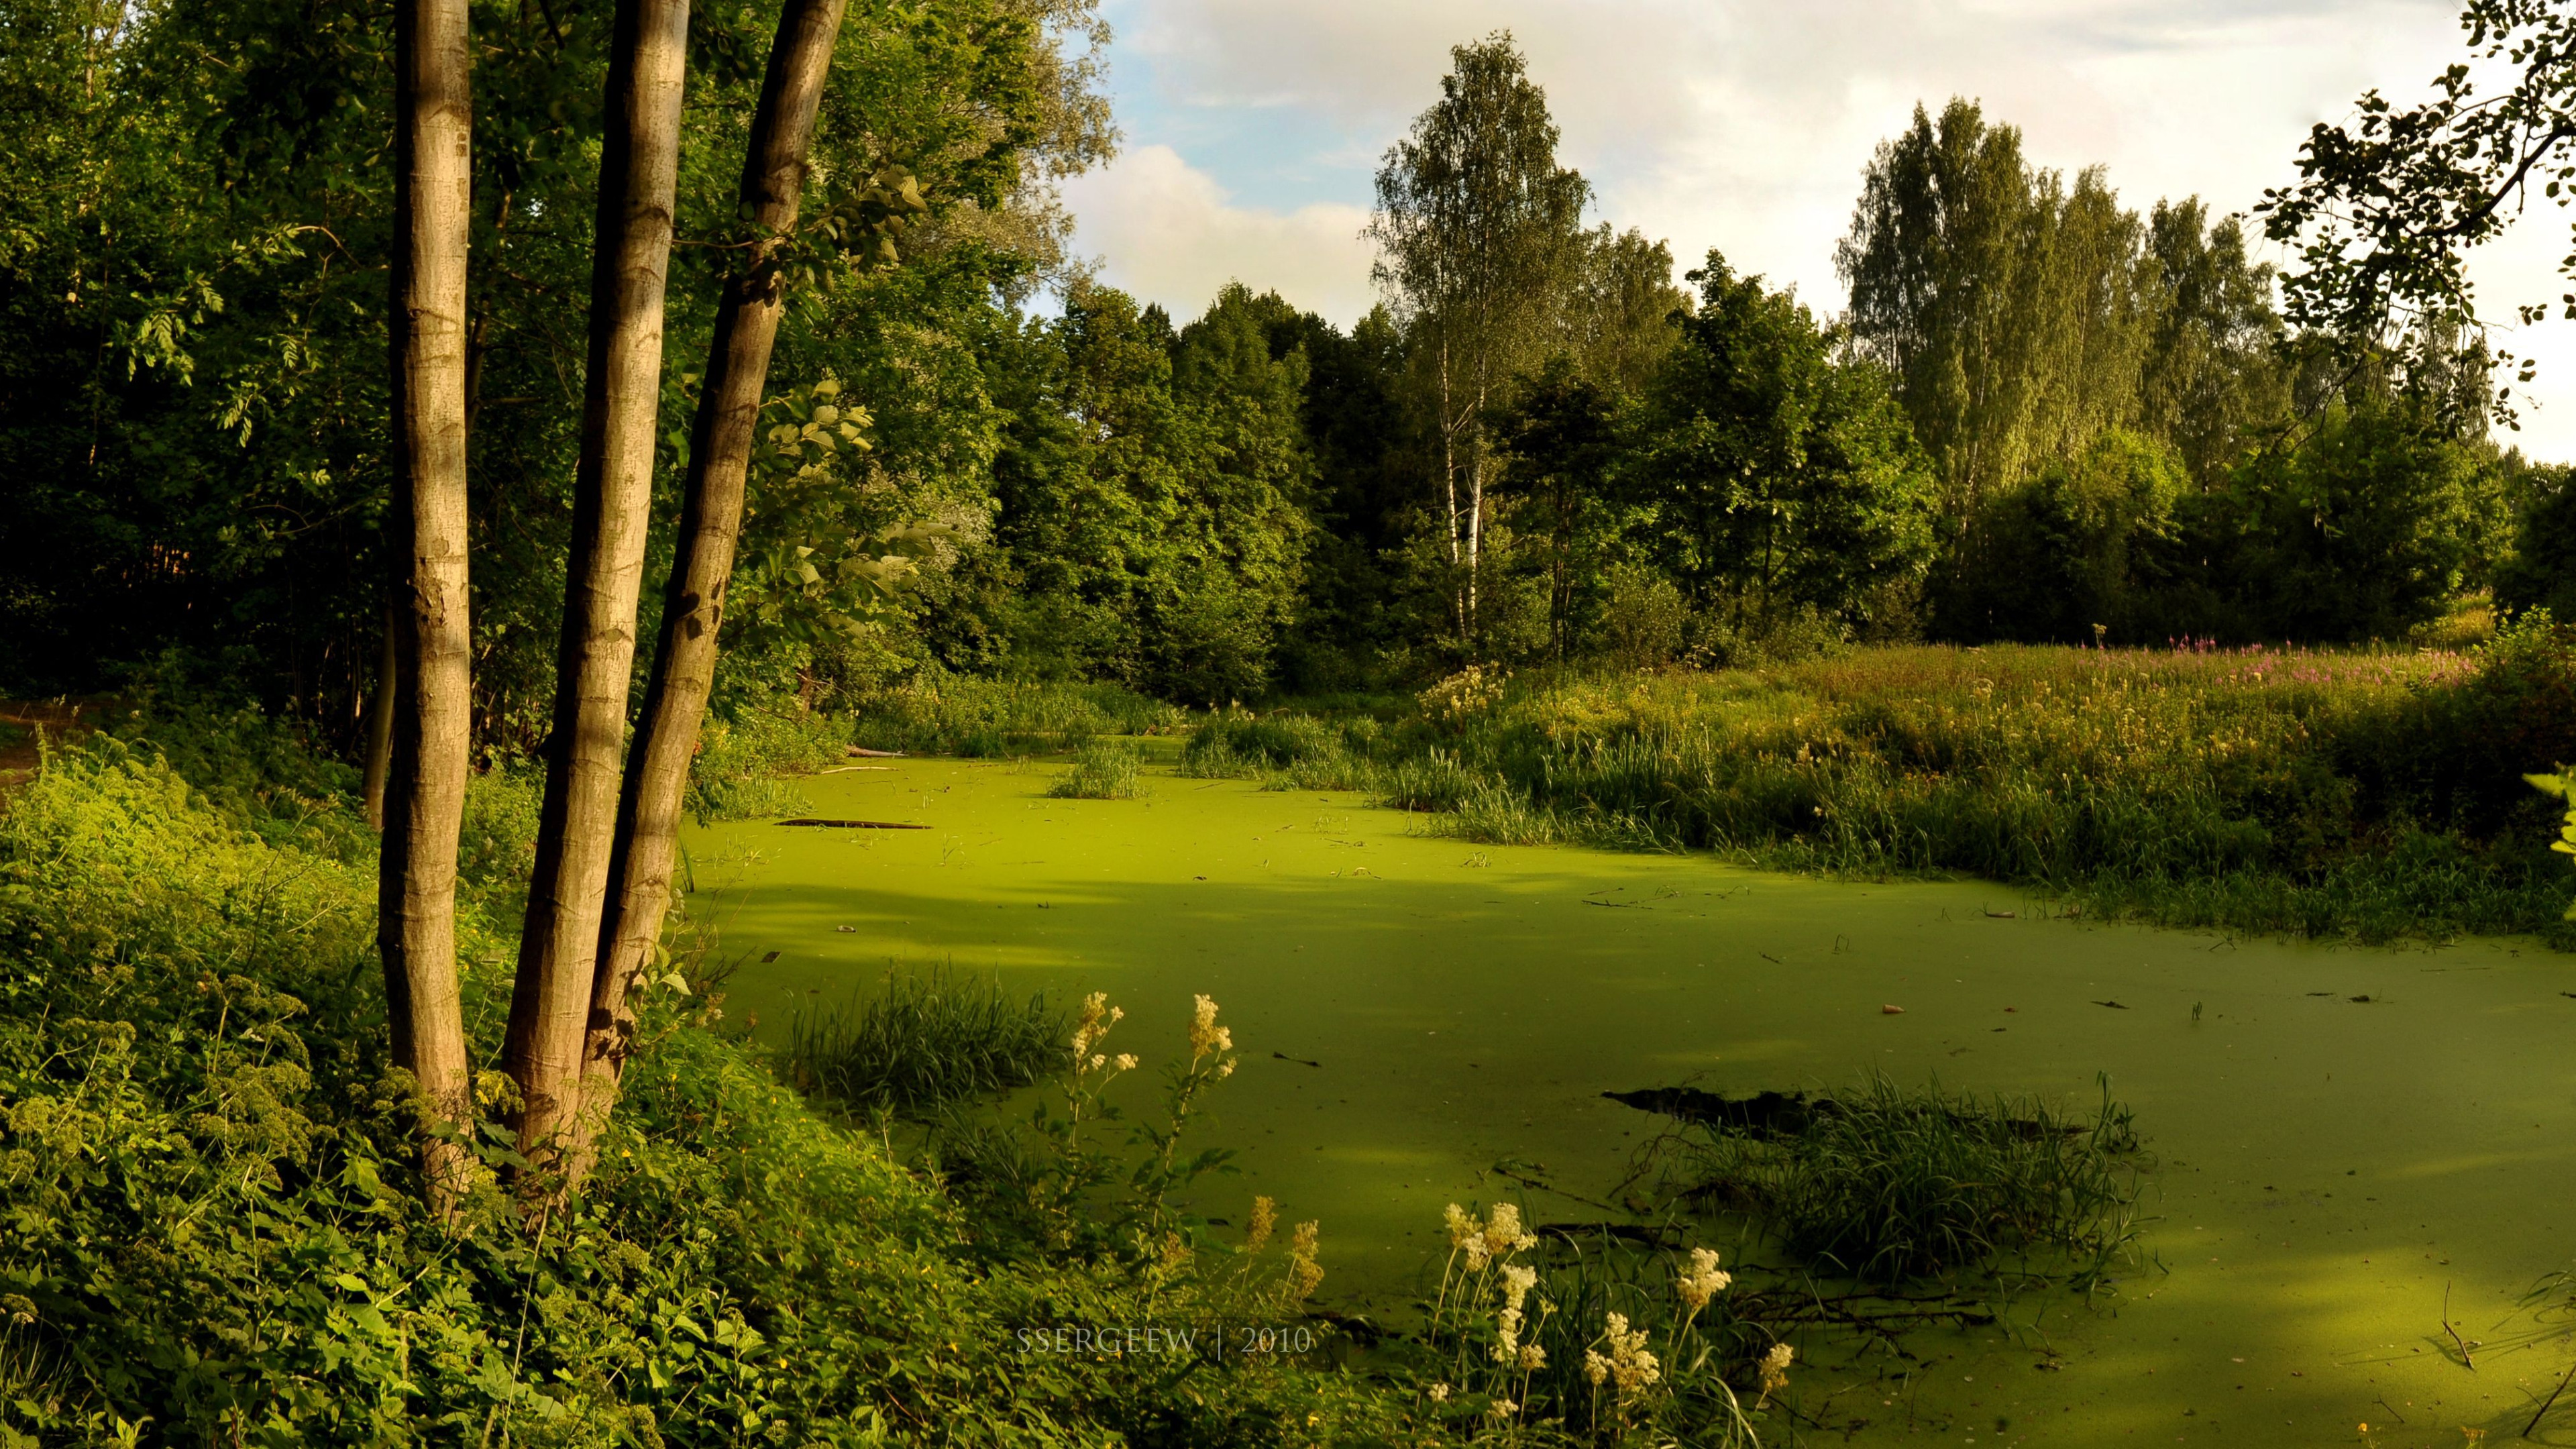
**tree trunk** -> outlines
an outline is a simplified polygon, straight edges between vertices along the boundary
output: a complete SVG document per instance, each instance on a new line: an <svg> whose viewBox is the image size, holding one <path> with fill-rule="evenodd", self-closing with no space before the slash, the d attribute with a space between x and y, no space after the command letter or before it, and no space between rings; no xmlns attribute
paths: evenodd
<svg viewBox="0 0 2576 1449"><path fill-rule="evenodd" d="M387 781L390 773L397 678L400 667L397 637L403 625L401 610L389 600L383 621L381 654L367 713L367 741L363 779L364 814L370 827L381 834L386 826Z"/></svg>
<svg viewBox="0 0 2576 1449"><path fill-rule="evenodd" d="M716 662L723 607L743 515L748 465L784 294L765 240L742 258L725 284L693 432L689 472L653 672L621 790L609 894L591 992L581 1115L569 1166L576 1179L588 1169L592 1136L613 1105L633 1036L632 986L653 963L669 901L679 815ZM797 219L813 127L847 0L787 0L773 45L741 181L741 210L767 237L786 232Z"/></svg>
<svg viewBox="0 0 2576 1449"><path fill-rule="evenodd" d="M667 264L672 232L688 11L686 0L619 0L612 46L595 242L584 415L547 781L510 1017L505 1063L521 1094L517 1125L520 1150L536 1167L528 1185L552 1193L561 1148L578 1113L581 1059L613 834L653 478Z"/></svg>
<svg viewBox="0 0 2576 1449"><path fill-rule="evenodd" d="M393 658L385 823L380 865L379 932L395 1065L411 1072L420 1090L426 1194L438 1211L450 1211L466 1186L470 1159L452 1137L470 1126L472 1106L455 960L454 895L470 738L470 678L464 345L471 159L470 67L466 0L399 0L396 43L396 224L390 326L395 468L388 524L397 575L388 625Z"/></svg>

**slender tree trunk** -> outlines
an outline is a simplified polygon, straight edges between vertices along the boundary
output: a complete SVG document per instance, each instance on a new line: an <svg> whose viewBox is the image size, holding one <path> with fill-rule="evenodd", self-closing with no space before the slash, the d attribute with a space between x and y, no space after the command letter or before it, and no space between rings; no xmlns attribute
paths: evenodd
<svg viewBox="0 0 2576 1449"><path fill-rule="evenodd" d="M391 763L394 713L400 664L397 637L404 623L399 607L389 600L383 621L381 654L367 713L367 743L363 780L364 813L371 828L381 833L385 829L387 784Z"/></svg>
<svg viewBox="0 0 2576 1449"><path fill-rule="evenodd" d="M385 971L394 1063L415 1077L424 1120L423 1164L428 1196L438 1210L449 1211L465 1189L470 1160L451 1136L470 1124L472 1104L455 959L454 912L456 861L469 756L471 700L464 363L472 117L466 0L399 0L396 43L396 236L390 318L395 467L389 525L397 574L388 631L394 658L379 904L379 945Z"/></svg>
<svg viewBox="0 0 2576 1449"><path fill-rule="evenodd" d="M634 1032L630 989L653 963L670 897L680 811L716 664L723 607L743 515L748 467L784 293L766 239L742 257L725 285L695 421L681 522L666 596L655 663L621 791L606 913L602 921L583 1064L583 1103L569 1165L576 1179L588 1169L591 1141L614 1104ZM819 102L847 0L789 0L781 16L750 138L741 187L741 210L769 237L786 232L796 221Z"/></svg>
<svg viewBox="0 0 2576 1449"><path fill-rule="evenodd" d="M517 1119L520 1151L539 1167L532 1182L550 1180L579 1108L580 1067L614 826L653 476L661 370L665 282L672 231L688 11L686 0L619 0L615 19L595 242L584 417L545 797L511 1010L505 1061L522 1095Z"/></svg>

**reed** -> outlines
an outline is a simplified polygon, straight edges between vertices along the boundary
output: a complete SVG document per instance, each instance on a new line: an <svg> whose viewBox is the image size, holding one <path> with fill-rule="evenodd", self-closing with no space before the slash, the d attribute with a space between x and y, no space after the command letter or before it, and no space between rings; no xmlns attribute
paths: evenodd
<svg viewBox="0 0 2576 1449"><path fill-rule="evenodd" d="M792 1023L784 1061L788 1077L801 1088L855 1107L920 1117L952 1104L1022 1088L1053 1074L1061 1064L1072 1029L1069 1012L1040 992L1023 998L1007 993L994 978L962 975L945 968L890 974L875 994L815 1013L801 1013Z"/></svg>
<svg viewBox="0 0 2576 1449"><path fill-rule="evenodd" d="M1153 793L1143 774L1141 755L1133 743L1116 740L1092 740L1076 749L1071 766L1052 781L1046 792L1051 798L1117 800L1141 798Z"/></svg>

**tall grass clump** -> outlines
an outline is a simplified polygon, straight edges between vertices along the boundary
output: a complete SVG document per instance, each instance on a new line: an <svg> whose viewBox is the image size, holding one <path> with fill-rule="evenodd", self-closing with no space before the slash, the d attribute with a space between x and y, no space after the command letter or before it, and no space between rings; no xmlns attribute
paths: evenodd
<svg viewBox="0 0 2576 1449"><path fill-rule="evenodd" d="M1364 789L1375 779L1373 753L1383 734L1376 719L1364 715L1333 722L1304 714L1249 715L1230 712L1209 717L1195 728L1180 758L1180 774L1201 778L1259 777L1272 789Z"/></svg>
<svg viewBox="0 0 2576 1449"><path fill-rule="evenodd" d="M926 669L908 683L875 692L860 701L851 719L855 742L874 748L919 753L987 757L1044 752L1069 747L1093 736L1167 734L1186 723L1186 711L1115 684L984 679Z"/></svg>
<svg viewBox="0 0 2576 1449"><path fill-rule="evenodd" d="M892 974L867 998L796 1018L784 1054L789 1077L801 1089L856 1106L918 1116L949 1104L1015 1090L1046 1078L1060 1065L1072 1032L1071 1013L1039 991L1022 998L1005 991L997 980L940 969Z"/></svg>
<svg viewBox="0 0 2576 1449"><path fill-rule="evenodd" d="M1151 794L1151 788L1144 779L1141 754L1133 743L1110 740L1097 740L1084 743L1076 752L1071 765L1051 782L1046 793L1053 798L1116 800L1140 798Z"/></svg>
<svg viewBox="0 0 2576 1449"><path fill-rule="evenodd" d="M1648 1154L1671 1198L1697 1206L1743 1214L1818 1274L1884 1287L1996 1269L2008 1261L2020 1272L2096 1284L2134 1243L2144 1166L2131 1113L2110 1098L2106 1080L2097 1110L2071 1117L2041 1098L1950 1094L1936 1086L1911 1090L1875 1074L1844 1095L1788 1100L1781 1112L1751 1122L1723 1112L1696 1113Z"/></svg>

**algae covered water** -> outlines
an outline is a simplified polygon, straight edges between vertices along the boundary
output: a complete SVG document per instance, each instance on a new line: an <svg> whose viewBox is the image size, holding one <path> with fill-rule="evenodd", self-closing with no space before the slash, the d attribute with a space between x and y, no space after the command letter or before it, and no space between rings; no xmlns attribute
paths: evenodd
<svg viewBox="0 0 2576 1449"><path fill-rule="evenodd" d="M1045 767L911 759L807 782L818 815L926 825L919 831L817 830L751 822L692 832L697 877L741 966L728 1006L780 1028L799 1007L847 1001L896 966L952 962L1024 988L1106 992L1129 1013L1116 1046L1154 1063L1182 1048L1193 993L1221 1002L1244 1060L1201 1139L1238 1147L1240 1173L1203 1183L1201 1211L1236 1218L1255 1192L1324 1227L1325 1303L1346 1312L1397 1310L1435 1266L1444 1203L1520 1199L1538 1221L1587 1221L1661 1121L1600 1094L1686 1082L1724 1092L1845 1086L1872 1069L1903 1082L2091 1101L2105 1072L2155 1153L2143 1262L2091 1306L2062 1293L2016 1299L2006 1326L1920 1331L1885 1353L1803 1374L1798 1408L1837 1440L2011 1443L2461 1444L2465 1427L2515 1437L2567 1365L2563 1324L2522 1297L2576 1249L2576 961L2515 941L2478 941L2436 949L2339 948L2067 921L1989 883L1837 883L1730 869L1703 858L1481 846L1414 834L1418 820L1336 795L1159 776L1146 801L1049 800ZM2563 1408L2533 1442L2576 1442Z"/></svg>

